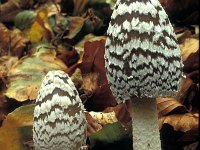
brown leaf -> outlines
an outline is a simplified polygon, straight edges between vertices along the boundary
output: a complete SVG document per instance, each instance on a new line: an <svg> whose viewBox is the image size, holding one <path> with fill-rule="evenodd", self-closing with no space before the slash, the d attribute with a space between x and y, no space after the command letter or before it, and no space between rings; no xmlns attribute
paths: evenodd
<svg viewBox="0 0 200 150"><path fill-rule="evenodd" d="M84 91L85 94L90 95L94 93L98 87L98 81L99 75L96 73L88 73L90 74L83 75L83 83L81 87Z"/></svg>
<svg viewBox="0 0 200 150"><path fill-rule="evenodd" d="M80 65L80 68L83 74L94 73L95 73L99 74L98 81L98 87L93 95L86 105L89 109L96 111L99 111L104 109L108 107L115 106L116 104L115 98L113 96L111 92L107 81L105 69L104 55L105 49L105 40L99 40L101 41L86 42L84 47L85 51L82 62Z"/></svg>
<svg viewBox="0 0 200 150"><path fill-rule="evenodd" d="M70 17L70 22L68 28L68 32L66 36L64 36L64 38L71 39L73 39L81 30L84 24L84 20L85 22L84 18L80 17L76 16L78 17Z"/></svg>
<svg viewBox="0 0 200 150"><path fill-rule="evenodd" d="M158 112L160 116L164 116L172 113L183 113L188 112L185 106L184 106L179 102L175 99L173 98L157 98L157 104Z"/></svg>
<svg viewBox="0 0 200 150"><path fill-rule="evenodd" d="M19 33L16 33L7 29L6 25L5 27L1 22L0 25L0 56L5 55L7 55L9 52L10 51L12 55L20 57L23 56L24 51L23 51L25 47L28 42L28 40L20 35Z"/></svg>
<svg viewBox="0 0 200 150"><path fill-rule="evenodd" d="M188 71L193 70L197 70L199 67L199 40L198 40L194 38L189 38L185 40L183 44L180 45L182 56L183 61L184 65L184 70L188 72Z"/></svg>
<svg viewBox="0 0 200 150"><path fill-rule="evenodd" d="M4 57L0 57L0 78L3 78L1 77L5 78L6 77L8 72L13 65L18 61L18 58L16 57L2 56Z"/></svg>
<svg viewBox="0 0 200 150"><path fill-rule="evenodd" d="M0 18L0 22L12 22L14 19L17 13L18 13L23 9L27 9L31 7L32 7L35 2L31 0L7 0L5 3L1 4L0 5L0 11L1 9Z"/></svg>
<svg viewBox="0 0 200 150"><path fill-rule="evenodd" d="M183 104L187 97L189 92L191 92L191 87L193 84L192 80L187 77L188 76L184 76L181 78L181 82L179 91L176 98L181 104Z"/></svg>
<svg viewBox="0 0 200 150"><path fill-rule="evenodd" d="M90 0L80 0L82 1L78 0L73 0L74 2L74 8L73 15L79 15L81 13L85 6L89 1Z"/></svg>
<svg viewBox="0 0 200 150"><path fill-rule="evenodd" d="M6 99L2 92L0 90L0 127L2 123L6 116L6 115L8 112L6 104Z"/></svg>
<svg viewBox="0 0 200 150"><path fill-rule="evenodd" d="M93 135L92 134L97 132L102 129L102 126L101 125L97 123L98 122L94 120L88 112L86 112L85 115L86 115L87 125L87 136Z"/></svg>
<svg viewBox="0 0 200 150"><path fill-rule="evenodd" d="M176 23L189 24L198 24L199 16L198 10L199 2L198 0L192 0L194 1L187 0L183 0L179 1L175 0L160 0L161 3L164 8L172 21Z"/></svg>
<svg viewBox="0 0 200 150"><path fill-rule="evenodd" d="M74 48L70 50L66 48L63 46L59 45L57 49L57 57L60 58L64 63L65 61L65 63L69 68L72 64L73 65L78 61L80 57L76 50L75 48L74 50Z"/></svg>
<svg viewBox="0 0 200 150"><path fill-rule="evenodd" d="M182 140L187 137L187 140L191 140L197 139L198 135L199 116L198 114L194 114L187 113L183 114L175 114L167 116L164 116L159 119L160 123L160 130L164 124L168 124L173 127L174 130L176 131L180 131L185 133L185 134L182 138Z"/></svg>
<svg viewBox="0 0 200 150"><path fill-rule="evenodd" d="M181 50L182 54L182 57L183 61L186 61L191 54L192 53L196 53L199 49L199 41L196 39L192 38L189 38L185 39L184 43L180 45Z"/></svg>

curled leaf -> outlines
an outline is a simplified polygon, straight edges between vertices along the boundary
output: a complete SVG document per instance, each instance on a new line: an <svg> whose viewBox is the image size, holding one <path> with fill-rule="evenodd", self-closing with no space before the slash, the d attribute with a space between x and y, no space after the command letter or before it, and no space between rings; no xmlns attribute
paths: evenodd
<svg viewBox="0 0 200 150"><path fill-rule="evenodd" d="M199 115L195 114L186 113L184 114L175 114L167 116L164 116L159 119L160 123L160 130L164 124L168 124L168 125L172 126L175 131L180 131L188 134L189 132L191 137L193 136L197 138L198 136L198 131L199 119Z"/></svg>
<svg viewBox="0 0 200 150"><path fill-rule="evenodd" d="M185 106L184 106L179 102L175 99L173 98L157 98L157 106L159 115L163 115L163 116L173 112L180 113L188 112Z"/></svg>

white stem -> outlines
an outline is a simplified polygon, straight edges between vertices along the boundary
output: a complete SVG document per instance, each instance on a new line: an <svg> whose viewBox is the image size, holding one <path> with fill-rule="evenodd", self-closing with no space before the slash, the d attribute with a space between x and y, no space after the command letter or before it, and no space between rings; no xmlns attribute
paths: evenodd
<svg viewBox="0 0 200 150"><path fill-rule="evenodd" d="M161 150L161 146L159 128L159 124L158 120L157 109L156 100L154 99L132 99L132 126L133 132L132 130L133 136L133 149L136 150Z"/></svg>

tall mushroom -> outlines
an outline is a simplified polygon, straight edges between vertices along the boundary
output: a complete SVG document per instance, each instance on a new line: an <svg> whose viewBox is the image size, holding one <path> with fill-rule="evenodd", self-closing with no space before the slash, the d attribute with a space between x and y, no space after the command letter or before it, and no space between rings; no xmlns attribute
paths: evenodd
<svg viewBox="0 0 200 150"><path fill-rule="evenodd" d="M34 112L33 135L34 146L36 150L79 150L84 149L86 142L86 120L84 112L84 108L80 98L76 89L73 83L69 77L62 71L50 71L45 77L42 83L36 100L36 104Z"/></svg>
<svg viewBox="0 0 200 150"><path fill-rule="evenodd" d="M111 19L107 33L105 56L105 65L107 72L107 78L110 85L110 88L118 103L124 102L130 99L132 100L132 117L133 139L133 146L134 150L159 150L161 149L156 102L156 97L175 97L179 88L180 78L182 71L182 64L180 51L174 31L167 15L158 0L117 0Z"/></svg>

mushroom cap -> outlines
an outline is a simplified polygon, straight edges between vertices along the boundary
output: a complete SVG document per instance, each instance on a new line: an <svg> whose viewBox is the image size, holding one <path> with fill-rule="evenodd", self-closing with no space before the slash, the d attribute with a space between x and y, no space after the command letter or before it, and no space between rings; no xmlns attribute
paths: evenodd
<svg viewBox="0 0 200 150"><path fill-rule="evenodd" d="M34 145L36 150L77 150L81 149L81 147L86 145L86 120L84 112L84 108L78 93L73 83L66 73L62 71L50 71L44 78L36 100L36 104L34 112L33 133L33 137Z"/></svg>
<svg viewBox="0 0 200 150"><path fill-rule="evenodd" d="M107 32L107 36L105 52L105 65L107 72L107 78L110 85L110 88L118 103L123 102L134 97L141 98L173 97L175 97L179 87L183 64L182 63L180 49L172 26L165 11L158 0L117 0Z"/></svg>

